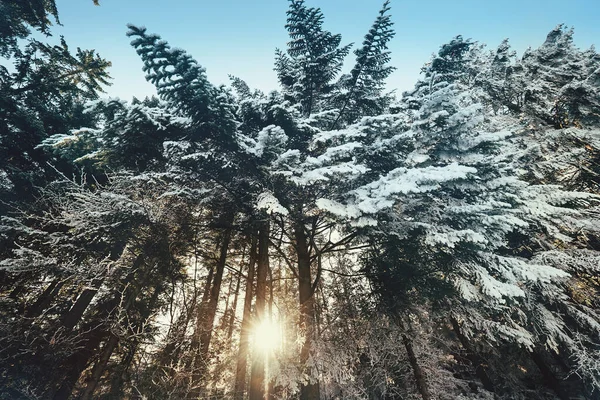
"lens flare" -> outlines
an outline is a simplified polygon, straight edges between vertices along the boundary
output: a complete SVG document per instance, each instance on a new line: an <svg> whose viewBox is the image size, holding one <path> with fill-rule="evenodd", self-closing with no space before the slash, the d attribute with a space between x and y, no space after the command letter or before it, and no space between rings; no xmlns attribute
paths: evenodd
<svg viewBox="0 0 600 400"><path fill-rule="evenodd" d="M265 320L254 327L253 331L254 343L255 349L266 353L271 351L277 349L281 342L281 327L277 324L269 320Z"/></svg>

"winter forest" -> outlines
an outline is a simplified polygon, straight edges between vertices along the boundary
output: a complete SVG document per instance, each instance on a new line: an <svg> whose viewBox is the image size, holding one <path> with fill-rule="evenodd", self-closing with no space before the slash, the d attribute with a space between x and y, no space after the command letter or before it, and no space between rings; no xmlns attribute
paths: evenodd
<svg viewBox="0 0 600 400"><path fill-rule="evenodd" d="M126 101L103 96L111 63L94 51L43 42L60 18L54 0L0 0L0 399L299 399L304 400L375 399L600 399L600 56L593 47L582 51L573 41L573 30L561 24L549 33L542 45L517 56L507 40L489 47L458 35L436 49L411 91L396 94L384 85L394 68L387 46L394 37L389 0L373 12L373 22L362 43L347 45L340 34L330 32L320 8L301 0L289 0L287 15L281 16L290 40L275 51L274 66L280 88L267 94L249 87L241 77L231 76L230 85L214 85L200 63L184 50L139 26L129 25L127 35L144 66L141 72L156 87L157 97Z"/></svg>

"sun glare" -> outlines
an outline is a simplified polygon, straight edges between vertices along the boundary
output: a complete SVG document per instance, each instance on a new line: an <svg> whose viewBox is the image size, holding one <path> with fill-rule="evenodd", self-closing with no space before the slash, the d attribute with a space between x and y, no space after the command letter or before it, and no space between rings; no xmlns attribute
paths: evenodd
<svg viewBox="0 0 600 400"><path fill-rule="evenodd" d="M256 349L262 352L269 352L277 348L280 344L282 335L281 332L281 327L277 324L269 320L265 320L259 324L254 327L253 331L254 341L254 345Z"/></svg>

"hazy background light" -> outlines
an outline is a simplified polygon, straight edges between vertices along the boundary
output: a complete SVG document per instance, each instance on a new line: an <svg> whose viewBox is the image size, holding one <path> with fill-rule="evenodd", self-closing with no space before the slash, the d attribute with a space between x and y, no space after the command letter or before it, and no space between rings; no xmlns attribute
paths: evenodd
<svg viewBox="0 0 600 400"><path fill-rule="evenodd" d="M57 38L63 34L71 47L93 48L114 64L110 71L114 79L111 87L107 88L107 95L128 99L132 96L141 97L155 94L154 87L145 81L141 62L125 35L127 23L146 26L149 32L157 33L173 47L183 48L206 68L209 79L215 84L229 83L228 73L242 78L252 87L267 91L277 88L276 76L273 70L274 50L278 47L284 49L288 38L284 27L288 2L283 0L101 0L101 7L94 6L91 0L56 0L63 27L54 27L52 31ZM578 47L587 48L600 38L600 26L597 22L600 14L600 3L596 0L574 0L569 2L554 0L508 0L500 1L478 0L438 0L420 1L392 0L392 14L397 34L390 45L392 64L398 69L388 80L388 88L399 93L412 87L419 75L420 68L440 46L458 34L486 44L492 50L506 37L520 55L528 46L537 47L543 42L547 33L560 23L575 27L575 42ZM325 16L325 28L335 33L342 33L343 43L354 42L357 47L376 16L383 1L321 0L306 0L307 5L321 8ZM346 69L350 70L352 59L348 59Z"/></svg>

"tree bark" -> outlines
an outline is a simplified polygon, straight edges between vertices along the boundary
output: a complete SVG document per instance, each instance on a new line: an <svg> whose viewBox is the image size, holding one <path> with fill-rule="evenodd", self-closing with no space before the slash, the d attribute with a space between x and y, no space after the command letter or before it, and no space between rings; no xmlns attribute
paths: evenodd
<svg viewBox="0 0 600 400"><path fill-rule="evenodd" d="M412 344L412 341L404 334L402 334L402 339L415 377L416 381L417 388L423 400L431 400L431 395L430 395L424 372L418 363Z"/></svg>
<svg viewBox="0 0 600 400"><path fill-rule="evenodd" d="M234 388L234 400L243 400L245 390L246 380L249 333L250 328L251 306L253 294L253 286L255 267L257 256L257 240L255 235L251 240L251 246L245 293L244 305L240 337L240 341L236 369L236 376Z"/></svg>
<svg viewBox="0 0 600 400"><path fill-rule="evenodd" d="M267 319L266 310L266 295L267 277L269 269L269 256L268 252L269 240L269 222L267 221L261 227L259 232L258 255L258 259L256 272L257 278L255 315L254 320L255 325L260 324ZM255 345L253 353L249 397L250 400L263 400L265 397L265 359L268 355L258 352Z"/></svg>
<svg viewBox="0 0 600 400"><path fill-rule="evenodd" d="M312 288L311 267L311 262L308 244L308 239L305 230L304 224L300 221L296 221L294 225L294 232L298 263L299 291L300 315L300 325L305 334L305 340L302 346L300 357L301 364L304 368L303 372L312 378L312 372L306 365L309 359L312 341L315 331L314 297ZM303 384L300 389L300 400L318 400L320 397L320 387L318 381L315 383Z"/></svg>
<svg viewBox="0 0 600 400"><path fill-rule="evenodd" d="M72 356L69 363L71 367L58 389L53 396L53 400L67 400L70 398L76 384L82 372L86 369L98 346L106 335L106 331L100 330L91 332L82 344L82 349Z"/></svg>
<svg viewBox="0 0 600 400"><path fill-rule="evenodd" d="M200 355L200 339L202 332L204 328L204 320L203 320L210 297L211 290L215 268L212 266L210 266L208 275L206 279L205 286L201 301L198 305L195 313L196 319L196 325L193 337L192 336L191 347L192 351L196 351Z"/></svg>
<svg viewBox="0 0 600 400"><path fill-rule="evenodd" d="M68 364L70 368L54 395L53 400L67 400L71 395L82 373L88 366L95 355L98 348L104 339L112 334L109 331L98 326L100 321L108 316L120 302L120 292L117 292L115 297L99 306L97 318L85 325L82 329L83 332L89 331L81 342L79 350L71 356ZM125 312L131 306L135 297L135 292L130 292L126 297L124 304ZM144 262L144 258L140 255L134 260L132 271L135 271ZM125 278L122 283L126 286L134 279L134 272L130 272Z"/></svg>

